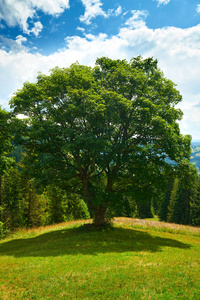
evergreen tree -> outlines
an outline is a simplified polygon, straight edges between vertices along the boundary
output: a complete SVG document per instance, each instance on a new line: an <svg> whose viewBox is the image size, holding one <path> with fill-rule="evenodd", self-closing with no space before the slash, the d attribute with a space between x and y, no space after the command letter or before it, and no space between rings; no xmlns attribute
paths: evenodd
<svg viewBox="0 0 200 300"><path fill-rule="evenodd" d="M200 226L200 179L199 177L196 181L195 190L195 197L193 197L193 198L190 204L191 204L191 221L190 219L191 225L198 226Z"/></svg>
<svg viewBox="0 0 200 300"><path fill-rule="evenodd" d="M185 162L180 169L179 177L176 178L174 182L173 187L171 194L168 208L167 221L176 223L181 224L191 224L192 215L191 214L191 204L194 203L197 196L196 189L197 182L198 176L196 168L192 164Z"/></svg>
<svg viewBox="0 0 200 300"><path fill-rule="evenodd" d="M190 222L190 203L192 196L192 190L190 187L184 188L182 183L180 180L176 179L174 182L174 184L170 199L170 201L168 209L167 221L179 224L189 224Z"/></svg>
<svg viewBox="0 0 200 300"><path fill-rule="evenodd" d="M13 230L13 229L18 227L25 226L24 213L24 202L23 204L21 203L22 199L21 178L17 168L16 167L12 167L3 175L2 180L2 208L3 206L2 221L3 221L5 230Z"/></svg>
<svg viewBox="0 0 200 300"><path fill-rule="evenodd" d="M166 191L163 196L163 201L161 203L161 207L159 213L159 217L161 221L167 221L168 209L170 203L170 199L171 195L174 185L174 179L170 179L168 185L168 187Z"/></svg>
<svg viewBox="0 0 200 300"><path fill-rule="evenodd" d="M78 194L73 193L69 193L59 187L54 185L49 185L46 189L43 195L47 198L48 202L49 217L49 221L51 224L54 223L58 223L70 220L81 219L86 219L90 218L90 214L87 207L86 203L78 196Z"/></svg>
<svg viewBox="0 0 200 300"><path fill-rule="evenodd" d="M10 121L10 114L4 110L3 110L0 105L0 226L2 229L2 209L3 211L2 204L2 177L5 171L13 162L13 160L9 158L8 157L11 151L12 147L11 143L12 133L12 127Z"/></svg>

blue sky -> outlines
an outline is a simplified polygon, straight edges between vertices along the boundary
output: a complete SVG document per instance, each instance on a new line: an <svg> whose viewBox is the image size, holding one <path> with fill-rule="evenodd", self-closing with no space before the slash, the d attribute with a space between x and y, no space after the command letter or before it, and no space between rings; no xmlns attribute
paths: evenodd
<svg viewBox="0 0 200 300"><path fill-rule="evenodd" d="M158 59L159 65L165 76L175 82L183 97L183 101L179 106L185 114L180 124L181 132L185 134L191 134L194 139L200 139L200 0L86 0L0 0L0 103L4 109L9 109L9 101L13 93L22 86L25 81L35 81L38 71L48 74L48 70L56 66L66 67L77 61L83 64L93 66L97 57L106 56L115 59L129 59L136 56L141 55L145 58L151 56Z"/></svg>

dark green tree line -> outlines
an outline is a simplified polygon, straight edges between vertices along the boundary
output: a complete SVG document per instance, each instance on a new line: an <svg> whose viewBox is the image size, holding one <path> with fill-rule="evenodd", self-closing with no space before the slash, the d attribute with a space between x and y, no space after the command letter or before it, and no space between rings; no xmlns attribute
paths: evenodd
<svg viewBox="0 0 200 300"><path fill-rule="evenodd" d="M163 198L161 206L159 215L161 220L181 224L198 226L200 225L199 220L200 202L199 193L200 183L198 174L196 168L191 164L186 164L180 171L179 175L173 179L169 180L168 188Z"/></svg>
<svg viewBox="0 0 200 300"><path fill-rule="evenodd" d="M55 186L49 186L44 190L42 192L37 190L34 186L33 180L28 177L23 171L19 171L17 165L11 167L4 173L2 177L1 194L2 198L1 207L1 232L0 236L3 236L13 230L19 228L26 227L28 228L48 225L76 219L86 219L91 218L87 207L83 200L77 195L69 195L64 191Z"/></svg>
<svg viewBox="0 0 200 300"><path fill-rule="evenodd" d="M10 114L4 110L0 108L0 233L2 232L3 228L2 215L3 211L2 202L2 176L3 176L5 172L13 162L13 160L7 156L10 154L12 147L11 145L12 133L10 122Z"/></svg>

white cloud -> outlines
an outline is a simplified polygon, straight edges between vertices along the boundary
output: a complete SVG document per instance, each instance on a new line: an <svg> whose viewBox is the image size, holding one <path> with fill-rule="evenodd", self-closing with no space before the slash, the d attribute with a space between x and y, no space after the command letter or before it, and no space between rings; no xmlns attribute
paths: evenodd
<svg viewBox="0 0 200 300"><path fill-rule="evenodd" d="M85 31L85 29L81 27L77 27L77 31L78 30L84 33Z"/></svg>
<svg viewBox="0 0 200 300"><path fill-rule="evenodd" d="M83 4L85 7L85 11L84 15L80 16L80 21L86 23L87 25L91 24L91 19L96 18L94 17L100 16L107 17L106 13L101 9L102 4L100 0L81 0Z"/></svg>
<svg viewBox="0 0 200 300"><path fill-rule="evenodd" d="M120 6L116 9L110 9L105 13L105 17L108 18L112 16L118 17L122 12L122 7Z"/></svg>
<svg viewBox="0 0 200 300"><path fill-rule="evenodd" d="M86 40L96 41L94 42L99 42L104 41L102 42L106 41L107 37L107 34L106 34L101 33L97 36L91 34L87 34L84 36L88 39ZM68 40L65 41L68 42ZM72 39L73 41L73 38Z"/></svg>
<svg viewBox="0 0 200 300"><path fill-rule="evenodd" d="M184 113L184 117L180 124L183 134L192 134L194 139L200 138L200 134L199 130L200 124L200 107L198 107L200 100L200 87L199 83L200 73L200 25L185 29L172 27L157 29L149 29L144 22L139 22L140 26L135 26L136 19L130 18L125 27L121 28L117 35L110 37L102 33L98 35L86 35L83 37L75 36L66 38L66 47L48 56L28 53L22 49L16 53L13 51L7 52L0 49L0 89L1 93L0 97L0 101L3 106L8 109L8 104L9 97L13 92L22 87L23 82L27 81L35 81L38 70L47 73L50 68L55 66L66 67L78 60L81 64L94 65L96 57L106 56L115 59L130 59L141 54L145 58L151 56L158 59L159 67L163 70L166 77L177 83L177 87L183 96L183 101L180 106ZM26 41L20 35L17 39L19 44Z"/></svg>
<svg viewBox="0 0 200 300"><path fill-rule="evenodd" d="M141 10L143 11L137 10L133 10L132 13L133 14L132 17L127 20L125 24L126 25L130 28L139 28L145 26L145 21L143 20L147 17L148 13L147 11Z"/></svg>
<svg viewBox="0 0 200 300"><path fill-rule="evenodd" d="M38 37L39 33L42 31L43 27L43 26L39 20L38 22L36 22L34 23L34 27L30 30L28 31L31 32L37 37Z"/></svg>
<svg viewBox="0 0 200 300"><path fill-rule="evenodd" d="M122 7L120 5L115 11L115 16L119 16L122 12Z"/></svg>
<svg viewBox="0 0 200 300"><path fill-rule="evenodd" d="M169 0L153 0L157 2L158 2L158 6L162 5L166 5L171 1Z"/></svg>
<svg viewBox="0 0 200 300"><path fill-rule="evenodd" d="M36 12L34 8L31 5L30 1L10 0L11 1L6 0L1 2L0 3L0 20L4 20L7 24L7 25L12 27L13 26L20 25L20 26L25 33L28 29L27 19L29 18L33 18Z"/></svg>
<svg viewBox="0 0 200 300"><path fill-rule="evenodd" d="M21 46L23 42L26 42L27 40L27 38L22 36L23 35L18 35L16 38L16 43L20 45Z"/></svg>
<svg viewBox="0 0 200 300"><path fill-rule="evenodd" d="M109 18L111 16L119 16L122 12L122 8L120 5L116 10L112 9L109 9L106 13L102 8L103 2L102 4L101 0L81 0L82 3L85 7L85 11L84 15L80 16L80 21L83 22L88 25L91 24L91 20L97 17L97 16L101 16L105 18Z"/></svg>
<svg viewBox="0 0 200 300"><path fill-rule="evenodd" d="M22 44L27 41L26 37L21 36L23 35L18 35L15 40L13 39L5 38L4 36L0 35L0 49L9 51L18 52L24 50L22 51L29 50Z"/></svg>
<svg viewBox="0 0 200 300"><path fill-rule="evenodd" d="M42 25L40 22L36 22L32 30L29 29L28 20L29 18L33 20L37 17L37 10L39 9L48 14L53 15L58 15L62 13L65 9L69 8L69 0L55 0L57 1L51 0L5 0L0 2L0 21L3 20L7 23L8 26L13 27L19 25L24 33L28 34L32 33L37 36L42 29Z"/></svg>
<svg viewBox="0 0 200 300"><path fill-rule="evenodd" d="M69 8L69 0L29 0L31 2L32 6L38 8L36 9L40 9L44 12L51 15L58 15L64 12L64 10Z"/></svg>
<svg viewBox="0 0 200 300"><path fill-rule="evenodd" d="M200 12L200 4L198 4L196 10L199 14Z"/></svg>

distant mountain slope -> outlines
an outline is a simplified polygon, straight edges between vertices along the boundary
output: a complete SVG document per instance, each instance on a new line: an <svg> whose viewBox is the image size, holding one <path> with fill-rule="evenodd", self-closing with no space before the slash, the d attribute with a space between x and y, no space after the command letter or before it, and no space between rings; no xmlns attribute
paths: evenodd
<svg viewBox="0 0 200 300"><path fill-rule="evenodd" d="M198 170L199 173L200 171L200 141L192 141L191 146L192 150L191 157L191 161L190 159L191 163L193 163L195 165Z"/></svg>

